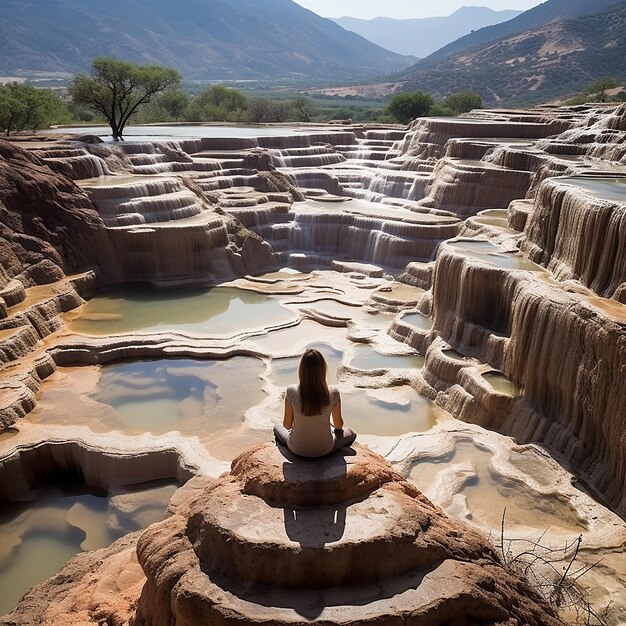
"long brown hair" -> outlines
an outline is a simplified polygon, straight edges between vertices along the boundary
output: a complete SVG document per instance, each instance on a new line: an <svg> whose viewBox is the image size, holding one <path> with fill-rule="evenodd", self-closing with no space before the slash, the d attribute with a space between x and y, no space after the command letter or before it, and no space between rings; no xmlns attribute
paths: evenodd
<svg viewBox="0 0 626 626"><path fill-rule="evenodd" d="M298 372L299 380L299 389L301 409L303 414L308 416L313 415L317 415L321 412L322 408L330 404L330 399L328 387L326 381L327 364L323 356L318 350L312 349L307 349L304 353L301 359Z"/></svg>

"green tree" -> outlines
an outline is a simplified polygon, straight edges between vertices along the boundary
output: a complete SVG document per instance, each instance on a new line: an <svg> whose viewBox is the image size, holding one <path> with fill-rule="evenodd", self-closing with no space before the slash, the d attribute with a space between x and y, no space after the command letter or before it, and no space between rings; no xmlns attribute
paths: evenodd
<svg viewBox="0 0 626 626"><path fill-rule="evenodd" d="M250 100L248 104L248 121L255 123L286 122L290 116L290 111L289 104L284 101L273 100L269 98L261 97L257 97Z"/></svg>
<svg viewBox="0 0 626 626"><path fill-rule="evenodd" d="M451 94L446 98L444 100L444 106L457 114L468 112L474 109L482 108L482 98L478 93L470 91L463 91Z"/></svg>
<svg viewBox="0 0 626 626"><path fill-rule="evenodd" d="M604 102L608 101L608 96L607 92L612 89L616 88L620 86L620 82L614 78L606 76L598 79L587 85L583 91L583 95L588 96L593 100Z"/></svg>
<svg viewBox="0 0 626 626"><path fill-rule="evenodd" d="M166 122L179 121L186 121L187 110L190 100L189 95L183 89L171 89L163 92L157 95L151 102L140 108L138 112L133 116L132 121L142 123Z"/></svg>
<svg viewBox="0 0 626 626"><path fill-rule="evenodd" d="M123 131L131 116L142 106L150 102L155 95L178 86L182 77L176 69L153 65L139 65L126 61L102 57L98 57L92 61L91 75L77 75L70 88L70 94L76 103L87 105L104 116L111 128L114 141L123 140Z"/></svg>
<svg viewBox="0 0 626 626"><path fill-rule="evenodd" d="M302 122L310 122L317 112L317 105L313 100L304 96L297 96L288 102L288 105L290 109L290 118L295 121Z"/></svg>
<svg viewBox="0 0 626 626"><path fill-rule="evenodd" d="M187 109L186 116L189 121L194 121L198 122L207 121L240 121L244 118L247 105L247 99L245 95L238 90L222 85L214 85L205 89L193 98Z"/></svg>
<svg viewBox="0 0 626 626"><path fill-rule="evenodd" d="M606 102L611 101L622 101L619 93L611 97L608 95L608 91L619 87L622 83L614 78L610 77L602 77L590 83L583 89L581 93L565 101L565 104L570 106L579 105L594 101Z"/></svg>
<svg viewBox="0 0 626 626"><path fill-rule="evenodd" d="M180 120L183 118L190 101L189 95L184 90L178 89L172 89L164 92L157 97L156 103L160 109L164 110L169 117L174 120Z"/></svg>
<svg viewBox="0 0 626 626"><path fill-rule="evenodd" d="M27 84L12 83L0 86L0 126L8 137L12 131L30 130L35 131L54 122L69 121L70 115L67 107L52 90L44 89L38 89Z"/></svg>
<svg viewBox="0 0 626 626"><path fill-rule="evenodd" d="M26 104L24 100L20 97L21 86L16 83L0 86L0 125L8 137L11 132L17 129L24 112Z"/></svg>
<svg viewBox="0 0 626 626"><path fill-rule="evenodd" d="M430 111L434 104L434 100L430 94L419 91L415 92L395 95L388 104L386 111L395 119L403 124L407 124L413 119L427 115Z"/></svg>
<svg viewBox="0 0 626 626"><path fill-rule="evenodd" d="M429 116L446 117L452 117L458 114L450 108L446 106L443 102L435 102L435 103L429 112Z"/></svg>

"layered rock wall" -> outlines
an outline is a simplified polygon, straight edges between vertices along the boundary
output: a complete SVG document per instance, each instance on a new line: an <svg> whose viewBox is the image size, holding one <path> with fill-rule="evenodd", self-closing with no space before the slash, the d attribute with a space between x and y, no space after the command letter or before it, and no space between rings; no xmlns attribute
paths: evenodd
<svg viewBox="0 0 626 626"><path fill-rule="evenodd" d="M495 166L485 162L448 159L442 159L433 173L433 179L427 191L427 197L420 203L424 206L451 211L462 217L467 217L483 210L507 207L512 200L524 197L528 191L531 181L531 174L523 170Z"/></svg>
<svg viewBox="0 0 626 626"><path fill-rule="evenodd" d="M0 287L4 287L11 279L18 277L26 286L47 281L46 274L53 280L62 275L53 265L68 274L99 265L102 249L106 244L102 239L104 224L88 197L72 182L48 168L39 158L5 141L0 142ZM40 276L37 268L41 268Z"/></svg>
<svg viewBox="0 0 626 626"><path fill-rule="evenodd" d="M478 120L468 117L443 119L429 118L414 121L405 138L399 145L399 149L403 154L421 159L438 159L444 156L446 144L450 139L462 137L467 138L499 138L504 139L514 137L535 140L562 132L570 127L571 123L565 120L548 119L544 121L538 120L524 121L505 119L488 119Z"/></svg>
<svg viewBox="0 0 626 626"><path fill-rule="evenodd" d="M433 317L437 334L461 353L475 357L501 371L523 390L523 395L505 412L501 406L478 403L451 400L447 408L464 419L513 436L521 442L540 441L556 451L622 515L626 515L626 502L624 498L626 441L622 432L626 415L626 387L623 383L626 359L626 307L614 301L597 298L574 288L571 292L542 272L513 271L491 265L482 258L474 258L444 246L438 257L433 279ZM438 381L451 380L449 374L437 371L447 363L441 360L431 362L427 375L434 387L447 388ZM487 385L471 389L475 396L487 395ZM460 367L456 365L453 381Z"/></svg>
<svg viewBox="0 0 626 626"><path fill-rule="evenodd" d="M583 187L576 185L576 179L567 179L546 180L541 186L534 204L534 208L527 224L522 248L532 259L548 268L560 280L577 279L601 296L622 298L622 302L626 303L626 200L626 183L615 183L616 187L623 186L625 199L621 201L595 197ZM609 182L614 179L590 178L591 182ZM584 184L585 178L579 180Z"/></svg>

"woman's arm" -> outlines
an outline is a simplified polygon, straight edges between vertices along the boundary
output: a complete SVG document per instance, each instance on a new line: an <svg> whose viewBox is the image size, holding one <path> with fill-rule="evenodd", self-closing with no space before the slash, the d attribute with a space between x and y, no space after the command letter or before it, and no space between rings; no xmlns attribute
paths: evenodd
<svg viewBox="0 0 626 626"><path fill-rule="evenodd" d="M343 429L344 421L342 417L341 408L341 402L339 399L332 409L332 420L333 426L337 429Z"/></svg>
<svg viewBox="0 0 626 626"><path fill-rule="evenodd" d="M284 413L283 426L288 429L292 429L294 418L294 413L293 408L290 402L286 398L285 400Z"/></svg>

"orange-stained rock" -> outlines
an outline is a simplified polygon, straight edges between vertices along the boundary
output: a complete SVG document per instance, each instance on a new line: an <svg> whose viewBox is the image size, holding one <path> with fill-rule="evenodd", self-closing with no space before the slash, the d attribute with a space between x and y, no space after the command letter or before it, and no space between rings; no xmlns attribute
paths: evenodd
<svg viewBox="0 0 626 626"><path fill-rule="evenodd" d="M293 456L285 458L277 447L263 444L246 451L233 461L230 477L240 485L242 493L256 496L273 505L289 504L296 506L329 506L368 497L373 491L388 483L402 481L402 477L380 456L357 444L353 447L356 454L347 453L319 459L304 459ZM407 488L414 489L407 484Z"/></svg>
<svg viewBox="0 0 626 626"><path fill-rule="evenodd" d="M244 453L233 462L233 471L207 486L203 493L178 509L177 514L148 529L138 541L138 556L147 578L133 626L194 626L200 624L368 624L468 624L473 623L547 625L561 624L523 579L502 567L495 551L480 534L452 520L394 472L382 458L361 447L318 460L303 460L284 455L272 444L263 444Z"/></svg>
<svg viewBox="0 0 626 626"><path fill-rule="evenodd" d="M59 273L57 266L67 273L72 273L98 264L99 256L100 236L104 230L104 225L88 197L70 180L61 174L54 172L37 157L8 142L0 140L0 287L4 286L9 280L27 270L34 272L30 284L58 279ZM47 264L39 269L28 269L43 262Z"/></svg>

